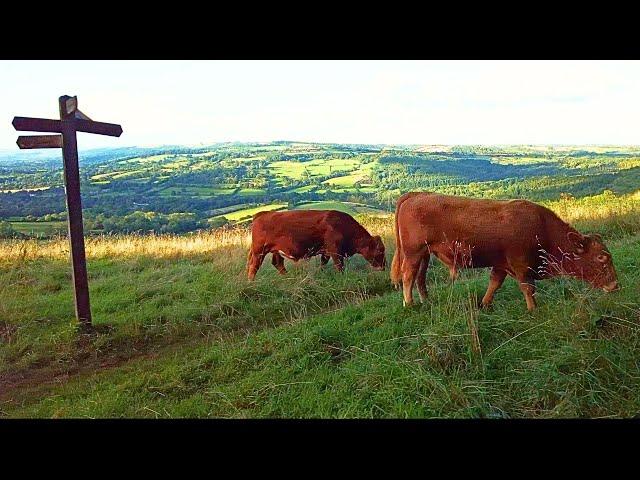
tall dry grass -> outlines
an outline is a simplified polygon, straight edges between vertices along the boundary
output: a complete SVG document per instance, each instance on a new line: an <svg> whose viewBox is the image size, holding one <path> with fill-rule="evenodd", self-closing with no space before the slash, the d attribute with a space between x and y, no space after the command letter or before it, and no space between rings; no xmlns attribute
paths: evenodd
<svg viewBox="0 0 640 480"><path fill-rule="evenodd" d="M131 234L104 235L88 237L85 240L86 254L88 259L111 257L122 257L151 256L163 258L176 258L198 254L213 253L217 250L233 247L248 248L250 243L250 229L243 227L236 228L222 228L209 231L202 231L192 234L182 236L169 234L158 235L152 234L141 235ZM69 256L69 244L66 237L62 236L49 240L39 240L35 239L21 240L8 240L0 242L0 261L18 261L38 258L57 259Z"/></svg>
<svg viewBox="0 0 640 480"><path fill-rule="evenodd" d="M630 194L617 196L608 190L599 195L576 199L571 197L543 204L559 215L562 219L572 224L580 230L595 232L611 237L619 237L640 231L640 190Z"/></svg>

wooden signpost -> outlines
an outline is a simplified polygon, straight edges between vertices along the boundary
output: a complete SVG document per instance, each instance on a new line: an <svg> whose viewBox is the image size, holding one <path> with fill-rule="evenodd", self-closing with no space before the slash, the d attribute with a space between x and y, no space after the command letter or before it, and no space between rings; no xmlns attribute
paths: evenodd
<svg viewBox="0 0 640 480"><path fill-rule="evenodd" d="M93 121L78 109L77 97L61 96L59 100L60 120L23 117L14 117L12 124L17 131L54 132L58 135L19 136L17 142L20 149L62 148L69 235L74 289L76 317L82 329L89 332L92 328L92 322L90 306L84 241L77 143L77 132L83 132L118 137L123 133L120 125L98 122Z"/></svg>

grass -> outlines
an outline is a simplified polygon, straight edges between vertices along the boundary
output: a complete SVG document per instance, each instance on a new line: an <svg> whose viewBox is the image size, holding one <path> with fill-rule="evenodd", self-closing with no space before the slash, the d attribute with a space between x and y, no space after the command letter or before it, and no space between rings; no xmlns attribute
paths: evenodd
<svg viewBox="0 0 640 480"><path fill-rule="evenodd" d="M606 190L603 194L575 199L576 198L542 203L554 211L562 218L572 223L578 228L585 231L604 235L610 238L617 238L640 230L640 191L625 195L617 196Z"/></svg>
<svg viewBox="0 0 640 480"><path fill-rule="evenodd" d="M168 154L161 154L157 155L142 157L138 157L118 162L119 163L142 163L140 164L147 163L152 163L159 162L163 160L169 156Z"/></svg>
<svg viewBox="0 0 640 480"><path fill-rule="evenodd" d="M333 186L346 187L351 187L355 182L366 180L367 176L360 174L354 174L350 175L347 175L339 177L335 177L330 179L321 183Z"/></svg>
<svg viewBox="0 0 640 480"><path fill-rule="evenodd" d="M318 187L316 186L318 185L306 185L308 186L299 187L292 190L291 189L292 192L301 193L306 193Z"/></svg>
<svg viewBox="0 0 640 480"><path fill-rule="evenodd" d="M353 215L357 214L356 210L353 205L345 202L329 201L319 201L315 202L309 202L297 205L294 209L299 210L315 209L322 210L336 210L344 212Z"/></svg>
<svg viewBox="0 0 640 480"><path fill-rule="evenodd" d="M421 306L404 310L400 294L389 285L388 272L372 272L360 256L350 260L344 276L319 265L318 259L288 265L287 277L279 276L267 258L254 284L245 280L244 268L249 237L247 228L224 229L188 236L123 236L90 238L86 241L96 335L79 337L75 331L66 240L0 242L0 416L13 417L329 417L333 418L478 417L490 418L631 417L640 413L640 273L638 262L640 227L630 219L640 216L640 209L631 209L607 220L597 217L608 202L596 197L563 207L577 225L598 224L613 255L623 289L608 296L574 280L558 279L539 282L538 311L528 313L516 283L509 278L497 295L493 309L479 311L473 306L485 290L488 276L485 270L463 271L459 281L451 285L446 269L436 263L428 272L429 300ZM382 235L390 257L393 252L393 217L359 217L368 230Z"/></svg>
<svg viewBox="0 0 640 480"><path fill-rule="evenodd" d="M284 161L270 162L269 167L276 176L283 176L298 180L305 178L307 174L311 177L324 175L343 170L348 171L360 165L359 160L345 159L331 159L327 160L313 160L305 162Z"/></svg>
<svg viewBox="0 0 640 480"><path fill-rule="evenodd" d="M67 222L59 222L53 221L51 222L10 222L13 228L20 233L32 235L47 235L54 234L57 232L66 232L67 228Z"/></svg>
<svg viewBox="0 0 640 480"><path fill-rule="evenodd" d="M366 205L349 202L327 201L316 201L314 202L307 202L295 206L295 210L316 209L338 210L352 215L367 214L386 214L388 217L388 213L382 211Z"/></svg>
<svg viewBox="0 0 640 480"><path fill-rule="evenodd" d="M280 210L286 207L288 204L276 203L274 204L266 205L238 210L218 216L223 216L230 221L237 221L252 217L255 214L259 212L264 211Z"/></svg>
<svg viewBox="0 0 640 480"><path fill-rule="evenodd" d="M236 194L240 196L255 195L263 194L267 193L265 189L253 188L243 188L236 192Z"/></svg>
<svg viewBox="0 0 640 480"><path fill-rule="evenodd" d="M225 195L234 193L237 189L235 187L229 188L221 188L197 186L185 186L183 187L169 187L162 189L159 193L160 196L170 196L175 195L179 196L184 195L190 196L207 197L218 195Z"/></svg>
<svg viewBox="0 0 640 480"><path fill-rule="evenodd" d="M128 178L147 171L144 169L135 169L137 170L121 171L115 171L107 173L99 174L95 175L91 177L91 181L95 183L97 181L114 180Z"/></svg>
<svg viewBox="0 0 640 480"><path fill-rule="evenodd" d="M42 187L33 187L29 188L13 189L0 189L0 193L10 193L21 192L42 191L47 190L51 188L52 187L46 186Z"/></svg>

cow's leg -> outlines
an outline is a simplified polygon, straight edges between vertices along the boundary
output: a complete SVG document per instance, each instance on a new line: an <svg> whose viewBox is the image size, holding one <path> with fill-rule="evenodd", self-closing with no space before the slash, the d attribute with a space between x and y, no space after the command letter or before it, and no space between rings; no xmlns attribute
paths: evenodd
<svg viewBox="0 0 640 480"><path fill-rule="evenodd" d="M458 271L455 264L449 267L449 269L450 279L452 283L456 283L455 282L458 277Z"/></svg>
<svg viewBox="0 0 640 480"><path fill-rule="evenodd" d="M407 256L403 259L402 268L403 275L402 279L404 302L405 307L413 305L413 298L412 291L420 265L423 259L423 255L415 255Z"/></svg>
<svg viewBox="0 0 640 480"><path fill-rule="evenodd" d="M422 258L417 274L416 279L416 283L421 302L424 303L427 297L426 279L429 263L430 256L429 254Z"/></svg>
<svg viewBox="0 0 640 480"><path fill-rule="evenodd" d="M337 271L342 273L344 270L344 256L337 253L331 253L330 256L334 263L334 266Z"/></svg>
<svg viewBox="0 0 640 480"><path fill-rule="evenodd" d="M528 310L530 311L534 310L536 306L535 295L535 281L528 273L524 272L516 272L516 279L523 294L525 298Z"/></svg>
<svg viewBox="0 0 640 480"><path fill-rule="evenodd" d="M321 254L321 261L320 259L321 266L325 266L328 262L329 260L329 256L324 254Z"/></svg>
<svg viewBox="0 0 640 480"><path fill-rule="evenodd" d="M344 272L344 262L345 258L343 246L343 242L342 237L334 233L334 234L329 235L330 240L326 243L324 247L325 255L329 255L333 261L335 269L339 272Z"/></svg>
<svg viewBox="0 0 640 480"><path fill-rule="evenodd" d="M261 265L266 255L263 251L256 252L252 250L250 250L247 266L248 278L251 281L253 281L257 272Z"/></svg>
<svg viewBox="0 0 640 480"><path fill-rule="evenodd" d="M443 251L441 250L436 253L436 257L449 269L449 274L451 282L455 282L458 276L458 273L455 261L455 257L448 251Z"/></svg>
<svg viewBox="0 0 640 480"><path fill-rule="evenodd" d="M486 292L484 296L481 301L480 308L489 306L492 302L494 297L495 292L501 287L508 273L504 270L492 268L490 275L490 279L488 287Z"/></svg>
<svg viewBox="0 0 640 480"><path fill-rule="evenodd" d="M287 271L284 265L284 258L277 252L273 252L272 255L272 263L275 268L279 271L279 273L283 275L287 273Z"/></svg>

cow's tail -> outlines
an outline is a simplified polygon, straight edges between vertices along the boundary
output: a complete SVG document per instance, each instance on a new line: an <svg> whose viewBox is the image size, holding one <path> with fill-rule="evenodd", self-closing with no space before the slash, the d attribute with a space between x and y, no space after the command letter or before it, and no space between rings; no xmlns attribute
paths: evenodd
<svg viewBox="0 0 640 480"><path fill-rule="evenodd" d="M395 218L395 233L396 247L391 267L390 275L392 284L397 287L400 285L402 278L402 265L404 258L404 254L400 237L398 219L399 221L399 211L401 206L404 201L418 193L419 192L410 192L401 196L396 203Z"/></svg>

